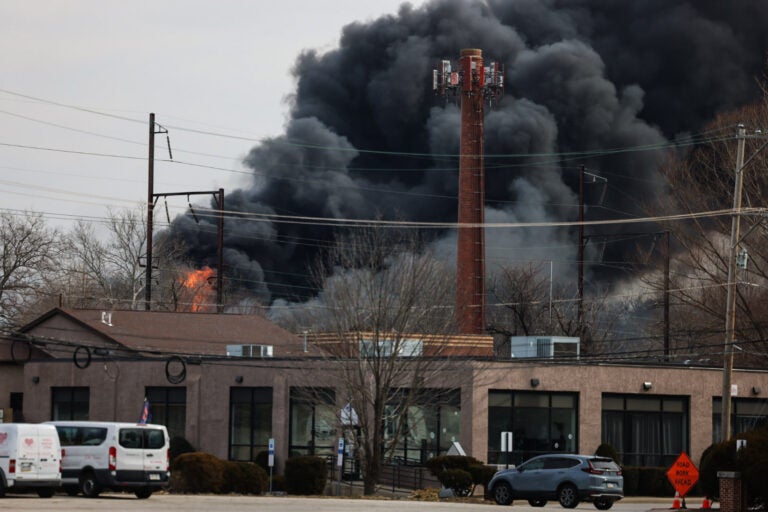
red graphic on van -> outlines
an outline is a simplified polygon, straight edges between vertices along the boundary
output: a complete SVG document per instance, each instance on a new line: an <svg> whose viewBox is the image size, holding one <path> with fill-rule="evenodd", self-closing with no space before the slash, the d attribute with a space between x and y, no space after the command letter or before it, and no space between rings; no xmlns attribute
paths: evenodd
<svg viewBox="0 0 768 512"><path fill-rule="evenodd" d="M34 443L34 439L32 438L26 438L25 437L24 442L28 447L31 447Z"/></svg>
<svg viewBox="0 0 768 512"><path fill-rule="evenodd" d="M4 444L8 436L8 434L4 432L2 433L0 433L0 444Z"/></svg>

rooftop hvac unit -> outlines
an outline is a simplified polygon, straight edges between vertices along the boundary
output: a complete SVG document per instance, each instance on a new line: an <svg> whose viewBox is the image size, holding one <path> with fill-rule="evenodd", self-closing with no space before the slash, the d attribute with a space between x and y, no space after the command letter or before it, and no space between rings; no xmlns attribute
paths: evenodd
<svg viewBox="0 0 768 512"><path fill-rule="evenodd" d="M228 357L259 358L273 357L273 345L268 345L245 344L243 345L226 345L226 353Z"/></svg>
<svg viewBox="0 0 768 512"><path fill-rule="evenodd" d="M511 349L510 358L559 358L578 359L580 354L580 337L547 336L512 336L510 344Z"/></svg>

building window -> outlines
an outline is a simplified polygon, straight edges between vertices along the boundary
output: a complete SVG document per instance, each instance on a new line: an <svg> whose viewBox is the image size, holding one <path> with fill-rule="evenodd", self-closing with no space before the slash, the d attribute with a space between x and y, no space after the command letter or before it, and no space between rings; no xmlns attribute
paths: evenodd
<svg viewBox="0 0 768 512"><path fill-rule="evenodd" d="M52 387L52 400L51 419L55 421L70 420L76 420L81 421L89 419L89 387Z"/></svg>
<svg viewBox="0 0 768 512"><path fill-rule="evenodd" d="M290 428L289 451L291 455L332 455L336 453L336 444L337 408L335 402L335 391L327 388L291 388L290 395Z"/></svg>
<svg viewBox="0 0 768 512"><path fill-rule="evenodd" d="M150 404L152 415L151 423L163 425L167 428L170 438L185 436L186 416L186 387L145 387L145 394Z"/></svg>
<svg viewBox="0 0 768 512"><path fill-rule="evenodd" d="M576 453L578 448L577 432L578 418L578 395L574 393L558 393L490 390L489 394L488 415L488 464L518 464L536 455L555 452ZM513 432L513 451L509 453L501 453L501 432Z"/></svg>
<svg viewBox="0 0 768 512"><path fill-rule="evenodd" d="M272 433L272 387L232 387L230 391L230 427L229 460L254 461L258 452L268 450L268 443Z"/></svg>
<svg viewBox="0 0 768 512"><path fill-rule="evenodd" d="M432 457L446 453L454 441L458 442L460 438L460 422L461 418L460 391L456 389L446 390L437 389L431 390L419 390L419 396L412 399L404 395L408 390L401 390L393 394L386 408L385 415L385 455L390 456L395 464L422 464ZM401 414L403 406L407 409L405 415Z"/></svg>
<svg viewBox="0 0 768 512"><path fill-rule="evenodd" d="M602 403L602 442L611 444L620 455L622 463L631 466L670 466L682 451L688 451L689 440L688 436L689 424L688 398L679 397L603 394Z"/></svg>
<svg viewBox="0 0 768 512"><path fill-rule="evenodd" d="M764 399L741 398L731 397L731 430L732 434L738 434L764 426L768 424L768 400ZM720 397L716 397L712 399L713 438L713 442L719 442L722 438L722 401Z"/></svg>

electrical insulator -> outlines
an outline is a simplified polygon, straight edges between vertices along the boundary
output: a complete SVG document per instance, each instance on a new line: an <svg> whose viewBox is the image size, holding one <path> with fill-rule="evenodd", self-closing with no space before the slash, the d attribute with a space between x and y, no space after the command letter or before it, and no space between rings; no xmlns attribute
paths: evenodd
<svg viewBox="0 0 768 512"><path fill-rule="evenodd" d="M748 254L746 249L742 249L738 254L736 264L738 268L745 269L747 268L748 258Z"/></svg>

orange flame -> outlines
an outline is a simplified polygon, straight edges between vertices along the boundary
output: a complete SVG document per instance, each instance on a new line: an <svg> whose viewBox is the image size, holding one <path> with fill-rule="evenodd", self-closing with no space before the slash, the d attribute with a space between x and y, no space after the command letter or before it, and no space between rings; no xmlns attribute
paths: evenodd
<svg viewBox="0 0 768 512"><path fill-rule="evenodd" d="M211 309L212 304L215 303L214 294L214 289L211 283L211 279L215 274L214 270L206 266L205 268L191 271L185 276L180 279L182 285L188 292L191 296L189 302L191 303L190 310L193 312L200 312L206 309Z"/></svg>

